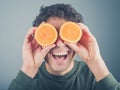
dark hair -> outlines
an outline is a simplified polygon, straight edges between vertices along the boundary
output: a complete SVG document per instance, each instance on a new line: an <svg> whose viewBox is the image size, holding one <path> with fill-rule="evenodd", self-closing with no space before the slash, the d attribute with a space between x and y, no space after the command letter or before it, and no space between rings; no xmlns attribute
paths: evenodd
<svg viewBox="0 0 120 90"><path fill-rule="evenodd" d="M40 23L44 21L47 21L48 18L53 16L61 18L64 18L66 20L76 22L76 23L83 22L83 19L80 13L76 12L76 10L75 9L70 6L72 5L66 4L55 4L50 6L44 7L42 6L40 10L40 13L39 14L33 22L33 26L36 27L34 26L39 26Z"/></svg>

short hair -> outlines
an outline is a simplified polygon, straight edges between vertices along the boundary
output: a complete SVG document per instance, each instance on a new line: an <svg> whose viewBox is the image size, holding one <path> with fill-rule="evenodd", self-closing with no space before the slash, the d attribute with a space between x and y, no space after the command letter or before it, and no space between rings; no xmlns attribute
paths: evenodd
<svg viewBox="0 0 120 90"><path fill-rule="evenodd" d="M33 22L33 27L39 26L40 23L44 21L47 21L49 19L47 18L54 17L62 18L68 21L72 21L78 23L83 22L83 20L82 15L75 10L70 4L53 4L55 5L45 6L47 7L42 6L40 10L40 12L38 16L36 16L35 20Z"/></svg>

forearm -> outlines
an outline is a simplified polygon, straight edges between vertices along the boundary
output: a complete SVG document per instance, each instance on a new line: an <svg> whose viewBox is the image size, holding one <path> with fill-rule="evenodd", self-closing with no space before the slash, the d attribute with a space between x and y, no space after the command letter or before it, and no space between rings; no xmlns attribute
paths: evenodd
<svg viewBox="0 0 120 90"><path fill-rule="evenodd" d="M114 77L111 73L110 74L101 80L96 83L95 86L95 90L120 90L120 84Z"/></svg>
<svg viewBox="0 0 120 90"><path fill-rule="evenodd" d="M19 72L16 78L16 79L13 80L9 86L8 90L35 90L33 88L35 87L36 79L33 79L26 75L24 72L20 71Z"/></svg>
<svg viewBox="0 0 120 90"><path fill-rule="evenodd" d="M25 73L27 75L32 78L34 78L34 77L38 71L38 68L36 68L33 66L28 66L30 67L24 66L22 66L21 71Z"/></svg>
<svg viewBox="0 0 120 90"><path fill-rule="evenodd" d="M29 60L27 63L23 63L22 68L21 66L21 71L25 73L27 75L32 78L34 78L38 71L43 61L41 60L39 60L39 64L36 64L36 62L32 63L28 63L30 62Z"/></svg>
<svg viewBox="0 0 120 90"><path fill-rule="evenodd" d="M101 57L96 60L92 60L89 62L88 63L89 68L90 68L93 73L95 77L97 82L95 88L95 90L120 90L120 84L112 75L109 71L106 65L105 64L105 63Z"/></svg>
<svg viewBox="0 0 120 90"><path fill-rule="evenodd" d="M87 63L88 66L94 75L96 79L96 81L99 81L104 78L109 74L109 71L102 58L100 57L95 60L89 60Z"/></svg>

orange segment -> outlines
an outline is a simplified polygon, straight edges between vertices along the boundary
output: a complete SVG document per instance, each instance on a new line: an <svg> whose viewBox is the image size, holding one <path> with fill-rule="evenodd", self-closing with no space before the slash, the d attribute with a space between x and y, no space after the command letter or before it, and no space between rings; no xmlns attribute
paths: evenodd
<svg viewBox="0 0 120 90"><path fill-rule="evenodd" d="M57 37L57 31L56 30L51 24L43 23L44 24L40 24L40 25L36 31L35 34L35 38L38 43L42 46L47 46L54 43L56 41Z"/></svg>
<svg viewBox="0 0 120 90"><path fill-rule="evenodd" d="M79 41L82 35L82 30L81 29L76 23L72 22L67 22L63 24L60 30L60 37L65 41L69 42L74 43Z"/></svg>

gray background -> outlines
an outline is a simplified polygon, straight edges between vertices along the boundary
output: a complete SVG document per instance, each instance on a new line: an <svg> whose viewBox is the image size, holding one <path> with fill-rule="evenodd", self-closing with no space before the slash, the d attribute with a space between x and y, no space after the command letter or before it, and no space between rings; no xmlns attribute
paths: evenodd
<svg viewBox="0 0 120 90"><path fill-rule="evenodd" d="M32 26L32 22L38 13L41 6L42 5L48 5L56 3L63 3L72 4L73 7L79 12L83 15L85 24L87 24L91 32L93 33L97 40L100 48L101 53L109 69L118 81L120 81L120 54L120 9L120 0L57 0L8 0L0 0L0 90L6 90L12 79L15 78L21 66L22 62L22 55L21 51L24 38L28 29Z"/></svg>

